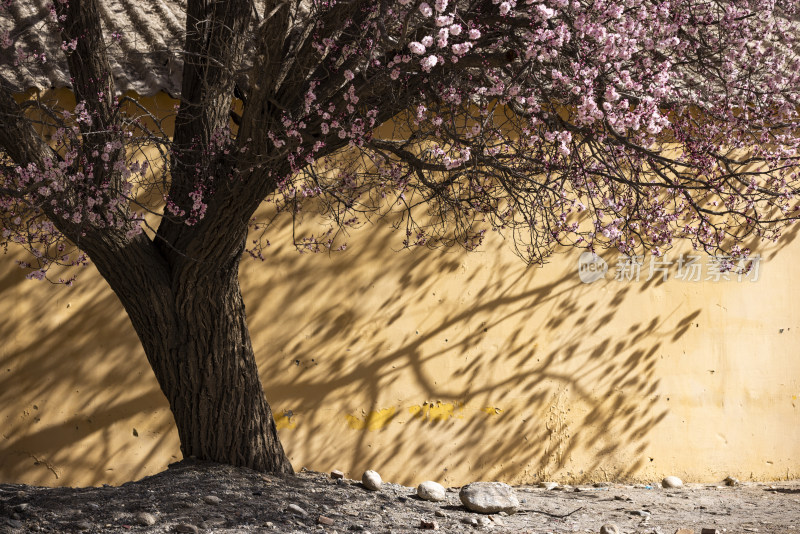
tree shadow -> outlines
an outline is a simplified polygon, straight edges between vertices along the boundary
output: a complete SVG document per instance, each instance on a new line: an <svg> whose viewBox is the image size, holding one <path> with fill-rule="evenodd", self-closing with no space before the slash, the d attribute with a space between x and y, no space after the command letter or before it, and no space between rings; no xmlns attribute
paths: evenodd
<svg viewBox="0 0 800 534"><path fill-rule="evenodd" d="M692 305L670 283L628 284L608 280L583 285L576 274L577 251L564 252L543 268L527 268L496 238L481 251L391 251L400 238L383 225L356 231L348 252L330 255L298 255L285 237L291 235L287 221L276 224L265 264L244 260L241 273L251 332L268 400L273 407L284 445L296 468L341 469L356 478L367 468L379 469L385 479L409 484L432 478L451 485L479 479L497 479L518 483L550 478L573 481L643 478L659 472L661 459L650 450L666 418L680 413L661 380L677 353L706 320L706 306ZM117 299L94 271L82 273L74 289L26 281L10 255L2 257L0 296L7 307L0 319L0 421L0 479L50 485L120 483L162 470L181 455L173 422L137 339Z"/></svg>
<svg viewBox="0 0 800 534"><path fill-rule="evenodd" d="M140 343L116 297L93 269L83 272L74 288L24 280L24 272L13 264L13 257L1 256L5 274L0 280L0 297L6 306L0 320L0 339L4 340L0 354L0 417L3 422L0 438L0 479L50 485L121 482L160 470L169 458L178 459L180 455L166 404L144 356Z"/></svg>
<svg viewBox="0 0 800 534"><path fill-rule="evenodd" d="M249 276L258 266L244 266L245 296L268 399L272 402L293 464L318 469L340 468L356 477L367 468L379 469L391 480L410 484L429 477L449 484L484 478L523 482L554 476L573 480L633 478L645 467L650 434L669 410L659 399L659 378L656 371L662 347L679 339L700 310L666 309L653 314L629 310L615 321L631 288L608 281L586 286L577 277L577 255L564 255L543 269L524 267L497 242L483 252L417 251L387 254L386 245L393 237L383 228L355 237L355 252L321 261L313 257L288 258L278 253L269 260L274 276ZM648 318L633 324L623 323L631 315ZM267 308L280 306L279 321Z"/></svg>

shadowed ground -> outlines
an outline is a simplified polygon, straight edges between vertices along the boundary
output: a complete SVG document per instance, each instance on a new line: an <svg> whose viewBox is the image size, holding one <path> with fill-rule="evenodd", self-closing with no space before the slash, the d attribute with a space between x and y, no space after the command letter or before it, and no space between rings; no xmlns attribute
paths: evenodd
<svg viewBox="0 0 800 534"><path fill-rule="evenodd" d="M732 532L791 533L800 520L800 486L797 481L774 484L748 484L737 487L694 485L675 490L617 485L570 487L552 491L526 486L514 488L522 506L517 514L488 516L469 512L459 503L457 489L448 490L446 502L436 503L419 500L413 488L385 482L380 492L370 492L354 480L335 481L323 474L310 472L287 478L264 476L248 470L215 465L182 462L163 473L115 488L44 488L0 484L0 533L39 531L52 532L192 532L193 527L218 533L366 531L377 533L411 533L435 522L441 532L463 532L473 530L473 524L491 528L492 532L525 533L598 532L602 524L615 523L623 533L673 533L679 528L689 528L698 533L702 527Z"/></svg>

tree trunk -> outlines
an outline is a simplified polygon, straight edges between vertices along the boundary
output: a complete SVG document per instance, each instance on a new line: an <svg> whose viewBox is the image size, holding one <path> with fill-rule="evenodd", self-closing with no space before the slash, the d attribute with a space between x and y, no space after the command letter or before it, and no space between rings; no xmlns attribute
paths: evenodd
<svg viewBox="0 0 800 534"><path fill-rule="evenodd" d="M170 267L151 242L142 235L132 245L110 252L107 247L98 248L93 256L96 265L121 300L141 341L162 391L168 400L179 434L183 456L250 468L263 472L292 473L292 468L280 443L272 414L264 395L247 327L245 310L238 279L239 254L224 264L212 267L201 262L180 262Z"/></svg>
<svg viewBox="0 0 800 534"><path fill-rule="evenodd" d="M200 280L182 280L176 291L179 327L185 336L181 344L167 355L176 361L174 372L158 378L175 418L184 457L193 457L270 472L293 472L279 441L273 417L262 388L245 318L245 309L239 286L237 267L218 272L220 277Z"/></svg>

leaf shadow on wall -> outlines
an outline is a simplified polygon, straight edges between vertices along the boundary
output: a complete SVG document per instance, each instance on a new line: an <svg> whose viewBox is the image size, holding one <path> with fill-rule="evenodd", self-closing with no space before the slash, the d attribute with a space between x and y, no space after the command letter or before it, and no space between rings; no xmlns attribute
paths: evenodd
<svg viewBox="0 0 800 534"><path fill-rule="evenodd" d="M383 226L356 231L349 252L329 256L300 256L277 238L265 264L243 260L242 283L253 341L267 396L278 421L284 445L296 468L343 469L356 478L366 468L377 468L388 480L410 483L429 478L455 484L487 477L518 483L552 476L571 480L636 477L650 460L646 453L652 434L669 410L659 392L658 360L695 325L700 309L653 307L646 297L661 288L659 280L640 285L580 284L570 254L541 269L526 269L497 239L480 252L446 251L391 251L400 238ZM52 485L119 483L161 470L181 456L172 418L129 321L117 299L95 272L83 272L74 289L27 281L10 256L3 256L0 296L7 308L0 318L0 479ZM288 236L288 227L276 226L273 235Z"/></svg>
<svg viewBox="0 0 800 534"><path fill-rule="evenodd" d="M139 341L117 298L93 269L82 272L73 288L25 280L25 272L14 266L11 256L1 256L6 274L0 280L0 298L7 305L0 319L0 337L4 342L0 357L0 419L3 423L0 438L0 479L47 485L91 485L103 483L119 483L163 469L167 463L180 457L169 411L145 358Z"/></svg>
<svg viewBox="0 0 800 534"><path fill-rule="evenodd" d="M701 310L693 309L633 310L642 302L629 302L635 285L581 284L576 272L578 252L542 269L526 269L517 258L490 244L484 252L430 251L387 253L387 244L397 240L386 230L372 228L353 237L355 251L320 262L318 257L271 255L269 274L255 275L256 266L245 266L244 291L252 333L267 396L276 414L284 445L295 465L323 471L339 467L357 479L364 469L378 469L387 480L409 484L431 478L455 485L484 478L524 483L550 476L573 480L634 478L648 462L649 432L666 416L668 408L660 397L656 366L665 346L680 338ZM615 322L616 315L628 305L628 311Z"/></svg>

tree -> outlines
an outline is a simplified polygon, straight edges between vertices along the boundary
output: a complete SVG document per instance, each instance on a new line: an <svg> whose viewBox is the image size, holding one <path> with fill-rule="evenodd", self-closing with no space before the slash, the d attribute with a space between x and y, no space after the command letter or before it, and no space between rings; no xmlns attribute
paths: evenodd
<svg viewBox="0 0 800 534"><path fill-rule="evenodd" d="M248 230L269 223L253 219L264 200L295 216L309 210L331 217L331 232L296 239L300 250L325 251L339 247L337 231L392 212L405 232L405 246L479 245L490 229L506 235L526 262L542 262L560 244L596 250L612 246L629 255L646 249L659 256L680 238L710 253L722 251L746 267L749 243L777 237L797 217L798 97L800 78L793 2L781 0L437 0L433 5L417 0L342 0L188 1L180 101L172 138L140 119L147 110L129 111L136 101L118 96L107 53L119 35L104 35L96 0L55 0L45 25L61 34L62 48L18 60L17 70L55 53L65 54L78 107L70 110L52 109L35 100L18 105L6 79L0 93L2 165L0 172L0 240L25 246L32 254L30 278L47 278L52 265L92 262L123 303L174 415L184 455L273 472L291 472L258 377L238 281L238 265L245 250L269 263L258 238L248 242ZM157 174L135 157L143 143L161 148ZM12 28L3 35L4 47L13 47L22 29ZM233 110L234 94L242 100L241 115ZM30 111L36 108L45 124L35 124ZM160 218L156 228L144 222L152 214Z"/></svg>

